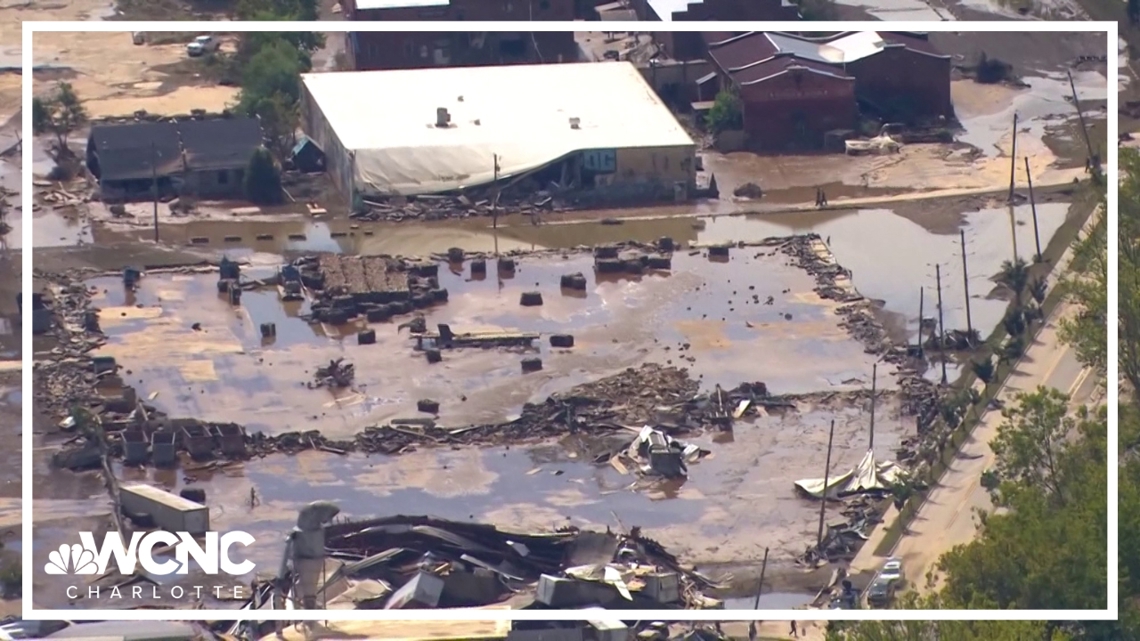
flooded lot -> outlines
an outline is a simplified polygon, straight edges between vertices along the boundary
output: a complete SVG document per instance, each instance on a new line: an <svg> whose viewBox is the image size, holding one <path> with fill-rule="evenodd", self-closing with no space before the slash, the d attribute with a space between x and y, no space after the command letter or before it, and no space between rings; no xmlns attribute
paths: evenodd
<svg viewBox="0 0 1140 641"><path fill-rule="evenodd" d="M456 331L534 332L542 337L531 348L451 349L431 365L400 323L412 317L334 326L307 321L312 302L283 302L273 286L245 290L238 306L219 295L217 269L152 269L131 292L117 275L84 278L107 340L92 356L114 356L124 378L147 404L172 417L235 423L270 436L318 429L323 437L347 439L395 419L433 417L443 429L510 421L528 404L649 362L686 368L704 391L761 380L774 395L800 395L793 410L765 411L724 433L713 430L684 437L711 454L691 465L685 481L652 481L596 455L619 447L632 436L619 430L498 444L419 444L397 455L309 450L294 454L260 452L247 461L205 465L184 460L175 470L115 465L121 482L149 482L173 491L204 488L213 528L248 530L258 539L250 554L264 572L280 563L283 534L295 525L298 510L313 499L332 500L351 518L413 513L541 531L568 525L597 529L640 527L686 563L748 575L770 547L778 591L759 607L803 606L802 590L820 585L791 562L815 539L819 504L796 496L793 481L820 475L831 422L836 426L832 473L847 471L863 457L869 444L871 370L878 358L843 326L838 303L819 296L815 278L773 247L733 247L727 260L710 260L707 246L816 233L896 341L916 340L921 292L925 318L937 316L936 268L940 269L945 330L965 329L967 315L960 232L964 232L971 323L984 337L999 323L1007 304L992 280L1005 260L1033 257L1077 212L1073 181L1084 178L1083 150L1064 76L1048 65L1021 88L954 81L953 96L963 127L955 144L915 144L890 157L704 155L725 196L718 201L631 210L504 217L495 231L487 219L392 224L273 211L235 217L234 203L202 203L197 215L177 217L160 205L160 247L154 247L150 203L127 206L131 216L113 219L99 202L57 207L47 204L34 213L35 245L58 256L92 243L112 254L121 246L133 249L108 267L176 263L169 255L242 260L244 280L273 276L283 261L315 252L428 256L459 247L468 252L544 251L521 257L514 276L474 274L469 263L439 263L438 287L448 290L447 300L422 310L429 331L444 322ZM53 470L48 461L64 436L45 420L35 456L37 559L81 529L106 528L111 506L97 475ZM916 417L902 407L894 365L878 364L874 449L879 460L896 459L916 430ZM670 269L612 276L595 272L592 258L579 247L626 241L654 242L665 235L679 243ZM125 82L89 86L100 110L118 109L142 88L146 104L173 108L188 92L170 91L156 72L132 85L136 72L117 65L108 74ZM1038 207L1005 204L1014 111L1020 116L1016 156L1029 156ZM337 390L310 387L316 368L340 357L355 365L353 385ZM1103 74L1078 70L1074 76L1083 100L1104 100ZM898 19L943 9L904 3L876 9ZM765 196L756 202L730 197L733 188L751 180L763 185ZM68 606L49 577L35 586L47 605ZM803 206L822 185L838 210L817 211ZM559 277L579 271L586 279L585 291L562 290ZM520 307L523 292L542 292L542 306ZM573 334L573 348L553 348L551 334ZM524 374L522 359L540 356L543 369ZM438 416L417 411L424 398L439 402ZM1019 194L1027 177L1023 160L1014 163ZM838 505L829 510L828 523L849 522ZM359 344L357 333L376 329L375 344ZM175 51L148 47L153 63ZM274 338L263 338L264 323L275 324ZM51 164L37 161L36 174L46 174ZM78 53L94 60L89 42ZM1088 119L1103 121L1095 106ZM753 607L747 598L730 606Z"/></svg>
<svg viewBox="0 0 1140 641"><path fill-rule="evenodd" d="M137 295L127 299L117 278L90 282L102 293L93 302L102 308L99 322L111 341L97 353L112 356L127 370L124 380L148 394L159 392L153 404L170 415L240 423L268 434L315 428L334 438L351 434L379 421L416 415L416 401L425 397L441 401L440 421L449 427L506 420L526 403L648 361L685 365L708 386L732 387L744 380L762 380L778 394L845 388L841 381L864 378L872 358L837 325L832 306L811 292L811 278L766 249L737 250L727 263L715 263L702 256L676 255L672 272L597 282L590 258L523 260L514 279L473 280L469 274L441 270L440 285L451 293L447 303L425 311L428 327L447 322L457 332L492 330L574 334L574 349L555 349L542 339L532 351L543 358L543 371L523 376L519 369L524 350L451 349L441 365L429 364L394 323L376 324L376 345L357 345L354 336L365 321L337 329L302 321L303 303L281 304L276 291L246 293L237 309L218 297L213 274L145 278ZM356 365L355 392L333 392L305 389L316 367L343 356ZM560 274L588 273L588 292L583 297L559 290ZM545 304L534 309L518 306L521 292L543 290ZM277 323L276 341L265 345L258 329L265 322ZM793 371L783 363L801 362ZM760 364L752 354L766 354Z"/></svg>

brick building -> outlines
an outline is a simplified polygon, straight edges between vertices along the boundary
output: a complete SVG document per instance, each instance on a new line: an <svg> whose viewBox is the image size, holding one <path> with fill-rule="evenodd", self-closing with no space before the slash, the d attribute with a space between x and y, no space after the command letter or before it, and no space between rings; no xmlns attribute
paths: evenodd
<svg viewBox="0 0 1140 641"><path fill-rule="evenodd" d="M861 110L891 120L913 121L954 115L950 95L950 57L938 53L923 34L863 32L841 34L815 39L775 32L751 32L708 44L708 56L716 71L717 89L732 89L740 95L749 147L760 149L810 148L822 146L826 132L854 128Z"/></svg>
<svg viewBox="0 0 1140 641"><path fill-rule="evenodd" d="M443 66L470 66L556 62L573 62L578 60L578 47L572 33L506 32L352 32L347 35L346 52L351 68L357 70L407 69ZM569 21L575 18L575 0L346 0L345 19L355 21Z"/></svg>

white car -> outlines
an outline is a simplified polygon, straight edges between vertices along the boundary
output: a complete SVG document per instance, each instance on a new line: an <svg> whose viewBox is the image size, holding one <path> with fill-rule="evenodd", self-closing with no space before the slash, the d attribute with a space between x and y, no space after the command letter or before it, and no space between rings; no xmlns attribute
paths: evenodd
<svg viewBox="0 0 1140 641"><path fill-rule="evenodd" d="M190 57L197 57L212 52L218 49L218 43L211 35L197 36L192 42L187 45L187 52Z"/></svg>
<svg viewBox="0 0 1140 641"><path fill-rule="evenodd" d="M903 570L901 560L892 558L887 560L880 571L879 576L883 580L895 582L901 582L903 578Z"/></svg>

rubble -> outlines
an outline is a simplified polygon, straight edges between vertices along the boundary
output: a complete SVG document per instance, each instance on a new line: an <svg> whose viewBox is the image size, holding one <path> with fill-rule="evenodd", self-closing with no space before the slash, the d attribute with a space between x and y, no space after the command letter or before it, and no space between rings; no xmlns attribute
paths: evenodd
<svg viewBox="0 0 1140 641"><path fill-rule="evenodd" d="M829 524L819 545L812 544L796 559L796 563L814 568L825 564L852 560L866 539L870 531L876 524L880 523L888 501L871 495L863 495L844 501L841 513L847 521L837 525Z"/></svg>
<svg viewBox="0 0 1140 641"><path fill-rule="evenodd" d="M322 387L335 388L345 388L351 386L355 372L353 363L344 363L344 358L334 360L330 361L328 366L318 368L314 376L315 380L309 384L309 388L318 388Z"/></svg>
<svg viewBox="0 0 1140 641"><path fill-rule="evenodd" d="M347 580L351 584L368 583L370 600L382 601L387 609L414 607L476 607L492 604L520 594L532 594L536 607L595 607L672 609L718 607L720 602L705 596L702 591L720 588L721 584L687 567L655 541L642 535L639 527L632 527L627 535L568 527L541 533L505 532L491 525L450 521L423 516L396 516L357 521L335 522L324 527L326 556L343 563L327 581Z"/></svg>

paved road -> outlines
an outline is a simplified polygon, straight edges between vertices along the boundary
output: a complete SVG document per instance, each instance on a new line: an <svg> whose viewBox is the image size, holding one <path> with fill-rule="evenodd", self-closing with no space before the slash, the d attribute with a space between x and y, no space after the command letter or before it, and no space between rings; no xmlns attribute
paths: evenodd
<svg viewBox="0 0 1140 641"><path fill-rule="evenodd" d="M994 454L989 445L1004 419L999 411L989 411L962 447L957 457L923 505L907 533L899 541L892 555L902 559L907 582L921 591L927 586L927 573L944 553L956 545L968 543L977 535L976 509L993 510L988 492L981 485L981 474L994 463ZM1058 335L1059 321L1077 312L1076 306L1064 303L1058 307L1007 381L999 396L1008 405L1019 392L1030 392L1043 385L1070 395L1074 405L1089 401L1099 382L1095 376L1079 362L1074 350L1061 342ZM886 528L880 526L850 565L853 572L876 571L884 559L873 554ZM1064 273L1073 254L1069 250L1059 262L1055 271ZM889 524L898 514L892 507L885 518Z"/></svg>
<svg viewBox="0 0 1140 641"><path fill-rule="evenodd" d="M977 535L976 509L993 510L989 494L981 485L981 473L994 464L995 455L989 445L1004 420L1000 411L989 411L961 450L959 455L921 509L908 534L901 539L894 554L903 560L908 582L921 591L926 583L926 574L943 554L957 545L970 542ZM1024 358L999 396L1010 405L1017 393L1030 392L1043 385L1074 396L1074 402L1086 400L1095 386L1095 378L1078 362L1072 349L1060 342L1057 336L1058 320L1073 312L1070 306L1059 308L1051 321L1039 334L1039 343L1032 348L1030 360Z"/></svg>

